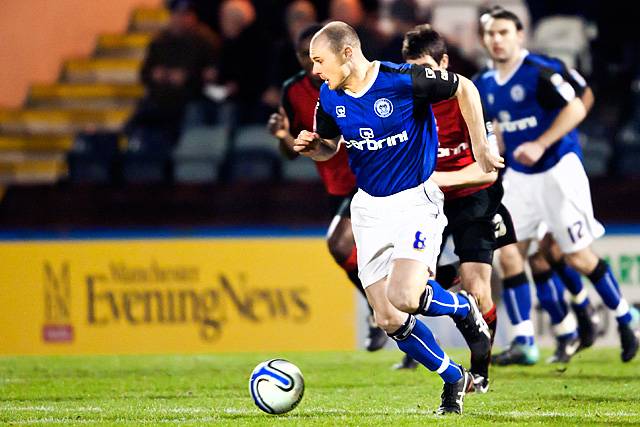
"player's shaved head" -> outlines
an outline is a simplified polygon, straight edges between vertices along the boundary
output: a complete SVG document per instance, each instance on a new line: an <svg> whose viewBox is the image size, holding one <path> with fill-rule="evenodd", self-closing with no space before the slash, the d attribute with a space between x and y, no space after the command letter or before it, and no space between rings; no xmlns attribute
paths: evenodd
<svg viewBox="0 0 640 427"><path fill-rule="evenodd" d="M326 24L321 30L317 32L312 41L312 43L315 41L325 40L328 42L331 49L336 54L341 52L346 46L350 46L355 49L361 49L360 40L355 30L349 25L343 22L337 21Z"/></svg>

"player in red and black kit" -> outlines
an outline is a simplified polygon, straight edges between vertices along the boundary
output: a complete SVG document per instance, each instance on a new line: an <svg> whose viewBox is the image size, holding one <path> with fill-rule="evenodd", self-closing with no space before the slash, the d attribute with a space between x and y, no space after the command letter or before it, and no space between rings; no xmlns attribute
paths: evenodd
<svg viewBox="0 0 640 427"><path fill-rule="evenodd" d="M450 99L431 105L436 120L439 144L436 171L432 177L445 193L444 212L448 220L448 224L443 235L443 245L449 235L453 238L455 253L460 260L459 273L462 287L475 296L493 338L496 327L496 307L492 300L490 283L494 250L499 246L517 242L508 212L501 204L503 189L496 172L484 173L473 158L468 130L456 99ZM447 69L448 58L444 39L428 25L419 25L405 35L402 52L406 62L429 66L434 70ZM471 371L474 375L474 382L477 391L484 392L488 391L488 370L491 359L475 357L473 347L471 353ZM446 268L439 268L436 277L443 287L451 286L456 274L450 274ZM506 223L506 227L496 227L494 220L498 214ZM411 361L405 359L398 367L411 367ZM494 142L496 153L498 148L494 136L489 142ZM497 234L503 234L499 244ZM492 134L489 121L487 131Z"/></svg>
<svg viewBox="0 0 640 427"><path fill-rule="evenodd" d="M309 56L309 45L314 34L321 29L323 25L312 25L300 32L296 46L296 54L303 70L285 82L282 91L282 99L279 113L275 113L269 118L268 127L269 131L280 140L281 151L290 161L299 156L292 148L295 139L292 135L298 135L303 129L314 129L315 108L319 97L319 89L323 82L312 73L313 64ZM350 211L351 200L357 189L355 177L350 169L346 149L341 149L331 160L316 163L319 174L324 184L335 215L327 231L327 242L329 250L334 259L345 271L353 284L366 299L364 291L357 274L357 253L351 226ZM370 314L368 318L369 331L365 346L368 351L375 351L383 347L389 336L373 322L373 313L370 307Z"/></svg>

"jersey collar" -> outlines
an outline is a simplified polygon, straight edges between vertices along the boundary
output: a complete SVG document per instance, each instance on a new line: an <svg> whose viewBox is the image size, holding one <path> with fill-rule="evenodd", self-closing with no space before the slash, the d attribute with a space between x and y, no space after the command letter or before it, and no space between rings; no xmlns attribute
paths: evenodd
<svg viewBox="0 0 640 427"><path fill-rule="evenodd" d="M524 61L527 55L528 56L530 52L526 49L522 49L519 61L514 68L509 74L502 78L500 78L499 74L497 69L495 69L494 79L499 86L505 85L515 74L519 69Z"/></svg>
<svg viewBox="0 0 640 427"><path fill-rule="evenodd" d="M379 71L380 66L380 62L376 60L374 63L374 69L373 74L370 80L366 86L359 91L355 93L347 89L344 90L345 93L350 96L355 98L359 98L365 95L373 85L377 79Z"/></svg>

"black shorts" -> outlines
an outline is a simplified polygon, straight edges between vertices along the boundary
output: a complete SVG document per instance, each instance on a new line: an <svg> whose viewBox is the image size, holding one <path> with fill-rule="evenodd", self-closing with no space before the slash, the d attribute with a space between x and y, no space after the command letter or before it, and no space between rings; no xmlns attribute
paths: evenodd
<svg viewBox="0 0 640 427"><path fill-rule="evenodd" d="M501 182L497 182L489 187L464 197L444 202L444 212L448 220L448 224L443 233L443 245L448 235L452 235L455 247L455 253L460 258L460 262L476 262L492 264L494 250L497 248L497 242L494 222L494 218L501 204L503 189Z"/></svg>
<svg viewBox="0 0 640 427"><path fill-rule="evenodd" d="M330 195L329 200L331 211L334 212L333 217L338 216L346 218L350 218L350 205L353 198L358 189L356 188L349 194L345 196Z"/></svg>
<svg viewBox="0 0 640 427"><path fill-rule="evenodd" d="M498 208L494 221L495 232L497 237L497 249L517 242L517 238L511 216L506 207L501 203Z"/></svg>

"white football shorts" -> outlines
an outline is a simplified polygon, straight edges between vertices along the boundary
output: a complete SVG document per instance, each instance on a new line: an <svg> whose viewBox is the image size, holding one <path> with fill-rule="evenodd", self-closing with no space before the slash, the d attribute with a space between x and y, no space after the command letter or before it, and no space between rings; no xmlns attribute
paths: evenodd
<svg viewBox="0 0 640 427"><path fill-rule="evenodd" d="M359 278L365 288L386 277L389 273L392 261L396 259L412 259L424 263L434 274L444 228L447 223L443 210L444 195L435 183L429 180L420 185L386 197L374 197L359 189L351 202L351 219L358 255Z"/></svg>
<svg viewBox="0 0 640 427"><path fill-rule="evenodd" d="M555 166L544 172L533 174L527 174L508 169L504 175L504 192L503 203L511 213L518 241L530 239L535 240L539 237L541 223L545 224L559 245L563 253L573 253L587 247L596 239L604 235L604 227L594 218L588 179L579 157L574 153L568 153Z"/></svg>

